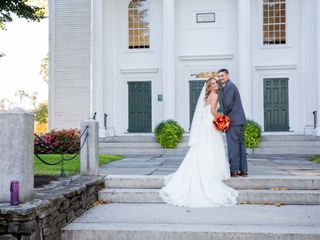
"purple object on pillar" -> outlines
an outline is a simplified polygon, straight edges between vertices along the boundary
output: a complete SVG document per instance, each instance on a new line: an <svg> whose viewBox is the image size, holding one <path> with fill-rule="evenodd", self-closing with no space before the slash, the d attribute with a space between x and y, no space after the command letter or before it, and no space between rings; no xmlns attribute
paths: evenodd
<svg viewBox="0 0 320 240"><path fill-rule="evenodd" d="M11 193L10 204L13 205L18 205L19 203L19 181L15 180L16 181L11 181L10 191Z"/></svg>

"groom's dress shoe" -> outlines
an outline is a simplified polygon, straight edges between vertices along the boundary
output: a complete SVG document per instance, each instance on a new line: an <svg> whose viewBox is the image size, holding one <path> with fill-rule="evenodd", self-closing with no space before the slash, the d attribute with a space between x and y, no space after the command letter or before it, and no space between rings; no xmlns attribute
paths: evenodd
<svg viewBox="0 0 320 240"><path fill-rule="evenodd" d="M230 172L230 177L238 177L240 175L238 173Z"/></svg>
<svg viewBox="0 0 320 240"><path fill-rule="evenodd" d="M248 176L248 172L241 172L240 171L239 176L246 177Z"/></svg>

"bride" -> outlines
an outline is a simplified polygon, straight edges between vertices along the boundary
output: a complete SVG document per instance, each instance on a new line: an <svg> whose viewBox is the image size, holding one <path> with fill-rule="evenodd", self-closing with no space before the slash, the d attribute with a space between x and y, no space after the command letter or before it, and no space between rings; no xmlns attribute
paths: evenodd
<svg viewBox="0 0 320 240"><path fill-rule="evenodd" d="M219 87L216 79L210 77L204 85L200 94L192 122L189 141L190 148L178 170L174 174L170 175L167 183L160 191L160 195L166 203L178 206L195 208L202 207L214 207L235 205L237 201L238 192L226 185L223 181L230 178L229 166L225 154L225 150L221 133L214 128L212 121L217 114L218 100L218 91Z"/></svg>

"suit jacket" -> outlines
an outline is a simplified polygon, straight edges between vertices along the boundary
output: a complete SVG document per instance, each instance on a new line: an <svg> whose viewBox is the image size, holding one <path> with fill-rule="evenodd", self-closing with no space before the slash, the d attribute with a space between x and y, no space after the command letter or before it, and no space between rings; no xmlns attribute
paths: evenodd
<svg viewBox="0 0 320 240"><path fill-rule="evenodd" d="M224 113L224 114L229 116L230 117L231 125L243 125L246 123L246 119L241 100L240 95L238 89L234 83L230 80L228 80L225 85L222 94L222 102Z"/></svg>

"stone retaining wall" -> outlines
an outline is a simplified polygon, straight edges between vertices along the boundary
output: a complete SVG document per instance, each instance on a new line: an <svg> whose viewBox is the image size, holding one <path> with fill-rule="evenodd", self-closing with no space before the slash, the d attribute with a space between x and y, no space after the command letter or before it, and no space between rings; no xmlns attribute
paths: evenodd
<svg viewBox="0 0 320 240"><path fill-rule="evenodd" d="M60 181L54 182L50 185L40 189L35 189L35 196L33 201L28 203L22 204L18 206L11 206L8 204L0 204L0 240L7 240L60 240L60 230L69 223L94 205L98 198L98 191L104 188L104 177L96 177L80 176L78 175L71 178Z"/></svg>

